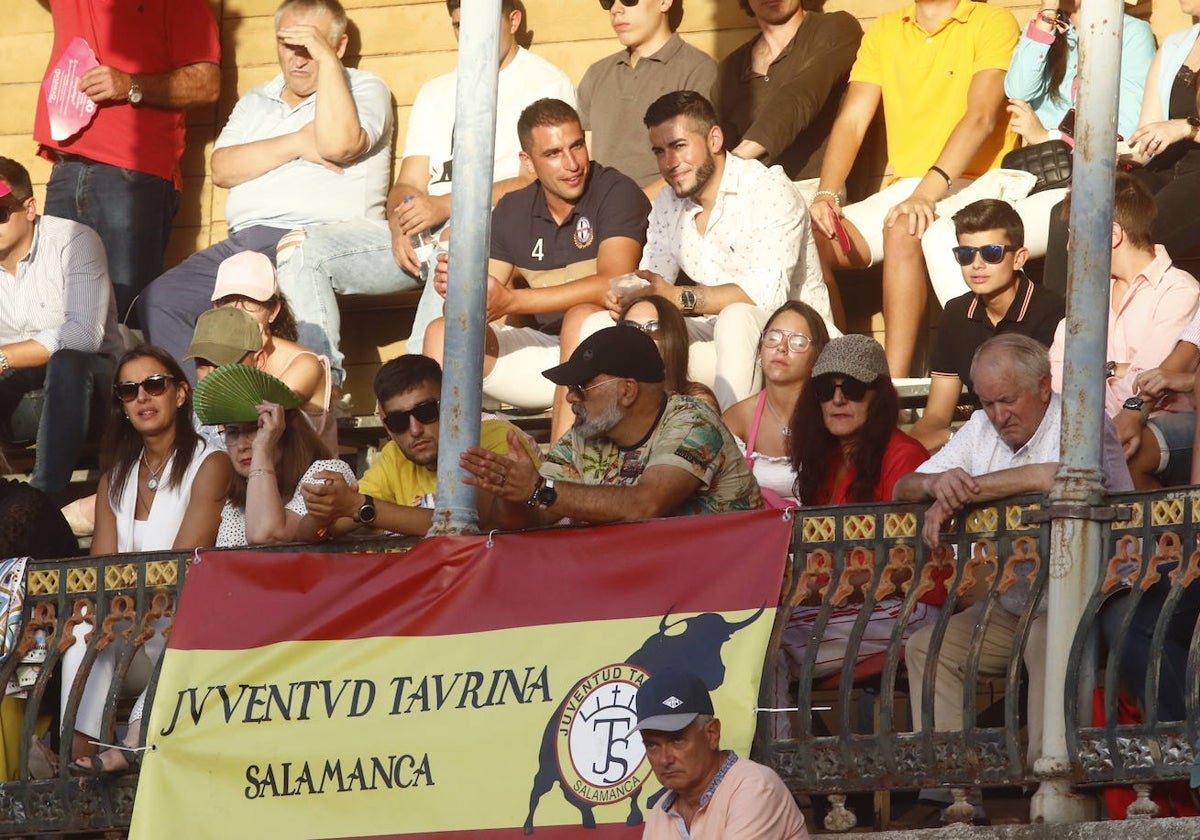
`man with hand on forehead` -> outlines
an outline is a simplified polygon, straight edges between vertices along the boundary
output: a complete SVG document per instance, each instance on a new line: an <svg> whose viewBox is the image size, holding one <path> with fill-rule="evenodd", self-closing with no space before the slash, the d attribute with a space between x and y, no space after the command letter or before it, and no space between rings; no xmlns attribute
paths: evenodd
<svg viewBox="0 0 1200 840"><path fill-rule="evenodd" d="M381 418L390 439L373 464L354 487L339 473L321 472L314 477L322 482L303 486L303 494L309 515L332 535L343 534L363 526L406 535L424 535L430 527L436 503L440 397L442 370L436 361L423 355L407 354L387 362L373 380ZM512 445L522 449L524 457L538 462L539 456L517 428L504 420L490 419L482 422L480 447L504 455ZM477 504L482 527L511 527L513 523L504 520L502 507L488 492L480 492Z"/></svg>

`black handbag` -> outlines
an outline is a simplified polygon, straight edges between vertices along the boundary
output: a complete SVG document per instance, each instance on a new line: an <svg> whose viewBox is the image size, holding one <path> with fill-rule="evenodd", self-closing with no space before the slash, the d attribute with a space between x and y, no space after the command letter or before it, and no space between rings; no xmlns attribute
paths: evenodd
<svg viewBox="0 0 1200 840"><path fill-rule="evenodd" d="M1030 191L1030 195L1049 189L1068 187L1071 181L1073 148L1063 141L1056 139L1018 148L1005 155L1001 163L1001 168L1025 171L1036 176L1037 180L1034 186Z"/></svg>

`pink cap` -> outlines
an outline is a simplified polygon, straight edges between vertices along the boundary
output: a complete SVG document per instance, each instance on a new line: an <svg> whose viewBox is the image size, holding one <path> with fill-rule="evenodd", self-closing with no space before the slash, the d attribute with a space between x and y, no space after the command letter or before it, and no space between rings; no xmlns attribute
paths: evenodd
<svg viewBox="0 0 1200 840"><path fill-rule="evenodd" d="M254 251L242 251L226 259L219 265L214 289L211 300L215 301L233 295L243 296L261 302L265 302L279 293L274 268L269 258L262 254Z"/></svg>
<svg viewBox="0 0 1200 840"><path fill-rule="evenodd" d="M11 189L8 184L1 180L0 181L0 198L11 194Z"/></svg>

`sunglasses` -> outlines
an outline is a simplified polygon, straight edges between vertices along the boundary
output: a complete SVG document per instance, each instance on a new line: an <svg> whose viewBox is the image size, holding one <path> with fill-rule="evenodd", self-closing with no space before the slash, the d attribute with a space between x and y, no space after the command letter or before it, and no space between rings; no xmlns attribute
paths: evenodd
<svg viewBox="0 0 1200 840"><path fill-rule="evenodd" d="M615 3L615 0L600 0L600 5L603 10L607 11L611 10ZM631 8L637 6L640 0L619 0L624 7Z"/></svg>
<svg viewBox="0 0 1200 840"><path fill-rule="evenodd" d="M252 438L256 435L259 428L256 423L246 423L244 424L226 424L222 429L221 434L227 448L232 447L240 438Z"/></svg>
<svg viewBox="0 0 1200 840"><path fill-rule="evenodd" d="M584 386L577 384L566 386L569 393L575 395L578 399L582 400L586 399L586 392L592 389L614 382L621 381L617 378L610 378L588 386Z"/></svg>
<svg viewBox="0 0 1200 840"><path fill-rule="evenodd" d="M127 381L114 383L113 388L114 395L123 402L128 403L138 398L139 389L144 390L147 395L153 397L161 396L166 390L168 384L179 381L176 377L166 374L155 374L139 382Z"/></svg>
<svg viewBox="0 0 1200 840"><path fill-rule="evenodd" d="M25 212L24 202L17 202L0 206L0 224L4 224L8 222L11 216Z"/></svg>
<svg viewBox="0 0 1200 840"><path fill-rule="evenodd" d="M644 323L628 320L622 320L617 323L617 326L633 327L650 335L657 335L661 330L659 319L654 320L650 320Z"/></svg>
<svg viewBox="0 0 1200 840"><path fill-rule="evenodd" d="M963 267L972 265L977 253L981 256L984 262L988 264L998 264L1003 260L1006 253L1014 252L1018 249L1012 245L989 244L981 246L956 246L952 250L957 262Z"/></svg>
<svg viewBox="0 0 1200 840"><path fill-rule="evenodd" d="M762 337L762 345L766 348L776 348L786 341L789 352L799 353L805 351L812 343L812 339L807 335L797 332L791 332L776 328L765 330Z"/></svg>
<svg viewBox="0 0 1200 840"><path fill-rule="evenodd" d="M382 416L382 422L389 431L395 434L401 434L408 431L410 426L410 419L415 417L418 422L424 425L429 425L439 421L440 402L436 399L429 399L415 405L409 410L392 411Z"/></svg>
<svg viewBox="0 0 1200 840"><path fill-rule="evenodd" d="M833 400L836 391L840 390L845 399L852 402L860 402L864 400L867 393L871 386L852 377L846 377L840 382L835 382L832 377L821 377L812 381L811 386L818 401L823 403Z"/></svg>

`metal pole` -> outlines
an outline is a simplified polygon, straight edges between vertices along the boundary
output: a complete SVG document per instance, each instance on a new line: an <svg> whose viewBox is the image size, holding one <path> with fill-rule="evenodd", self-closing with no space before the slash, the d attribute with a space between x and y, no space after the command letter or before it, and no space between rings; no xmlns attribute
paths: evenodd
<svg viewBox="0 0 1200 840"><path fill-rule="evenodd" d="M450 248L451 256L445 312L444 377L441 395L437 503L430 535L479 533L475 488L461 482L465 472L458 465L460 453L480 440L481 389L486 311L487 266L489 255L494 148L499 62L500 0L463 0L460 25L453 152L454 174Z"/></svg>
<svg viewBox="0 0 1200 840"><path fill-rule="evenodd" d="M1052 823L1080 822L1092 818L1093 799L1072 790L1065 735L1065 680L1070 646L1100 568L1102 551L1100 523L1083 513L1084 507L1100 504L1103 495L1100 454L1103 430L1108 307L1111 270L1111 231L1123 8L1121 0L1092 0L1078 5L1077 26L1079 37L1079 81L1072 188L1065 361L1063 372L1061 462L1051 496L1052 505L1076 510L1052 521L1050 545L1043 753L1033 767L1041 783L1031 805L1031 820Z"/></svg>

